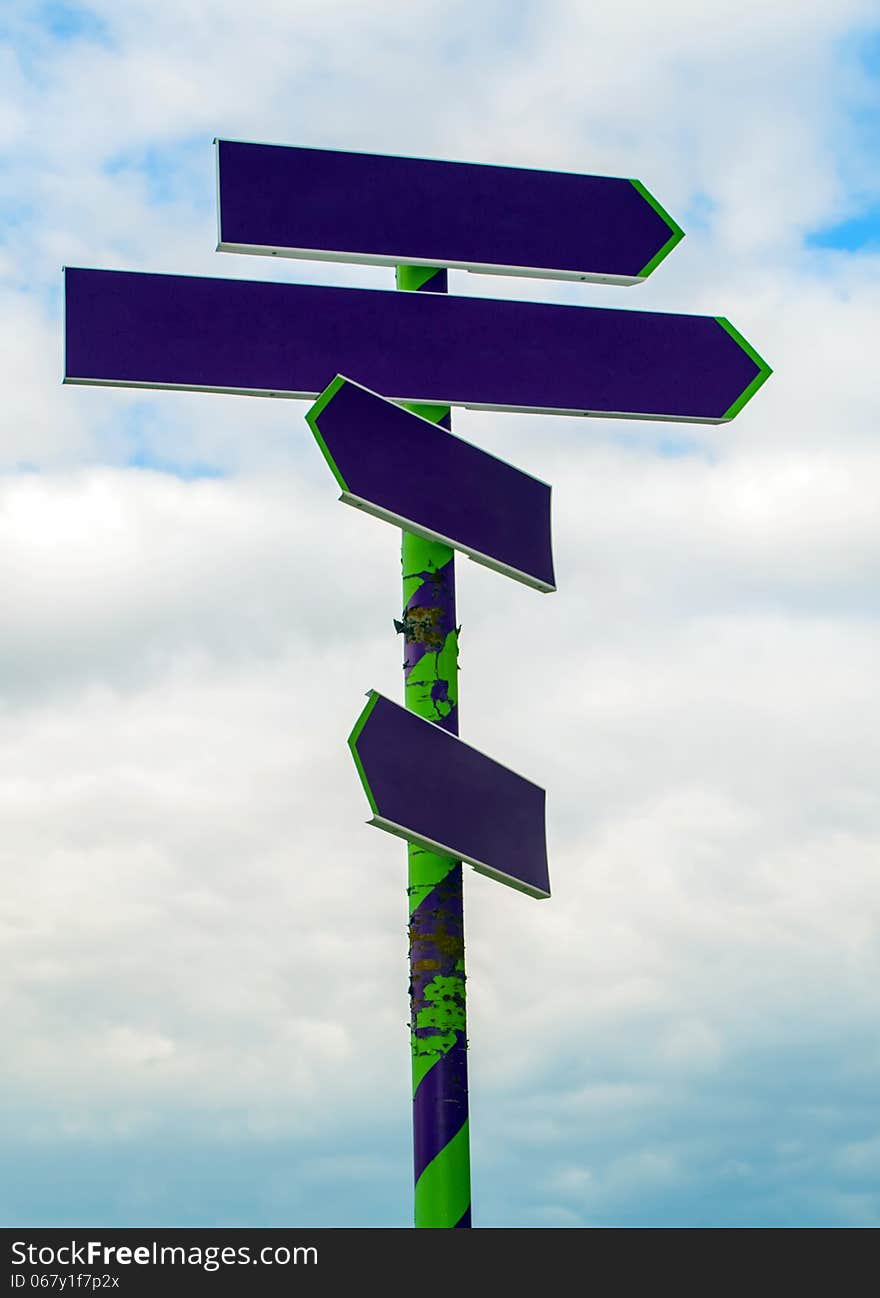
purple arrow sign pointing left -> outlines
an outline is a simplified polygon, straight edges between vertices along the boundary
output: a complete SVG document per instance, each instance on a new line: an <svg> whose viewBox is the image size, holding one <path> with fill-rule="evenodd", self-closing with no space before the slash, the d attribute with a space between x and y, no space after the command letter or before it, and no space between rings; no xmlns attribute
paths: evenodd
<svg viewBox="0 0 880 1298"><path fill-rule="evenodd" d="M545 831L545 791L432 723L372 691L348 741L373 813L370 823L435 852L468 862L479 872L537 898L550 897Z"/></svg>
<svg viewBox="0 0 880 1298"><path fill-rule="evenodd" d="M457 548L477 561L544 592L555 590L550 533L550 486L345 377L337 376L305 416L341 489L343 501L412 532Z"/></svg>

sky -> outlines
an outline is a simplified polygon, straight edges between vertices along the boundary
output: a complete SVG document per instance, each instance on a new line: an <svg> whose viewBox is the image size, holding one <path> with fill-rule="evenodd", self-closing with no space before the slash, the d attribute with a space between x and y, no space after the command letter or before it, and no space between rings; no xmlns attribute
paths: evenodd
<svg viewBox="0 0 880 1298"><path fill-rule="evenodd" d="M345 741L371 687L401 702L399 532L346 507L303 418L307 402L62 386L62 265L390 288L393 271L217 253L213 137L638 177L687 234L646 284L626 288L450 273L450 292L727 316L774 368L772 377L734 422L718 427L455 411L455 431L552 485L557 592L544 596L464 559L457 563L462 738L546 788L552 899L538 902L465 870L474 1224L479 1228L868 1227L880 1225L880 939L880 702L877 691L880 455L876 384L880 273L880 15L874 0L667 0L443 0L96 1L88 5L5 0L0 17L0 861L0 991L6 1046L0 1066L0 1222L6 1226L409 1226L412 1212L404 845L375 829Z"/></svg>

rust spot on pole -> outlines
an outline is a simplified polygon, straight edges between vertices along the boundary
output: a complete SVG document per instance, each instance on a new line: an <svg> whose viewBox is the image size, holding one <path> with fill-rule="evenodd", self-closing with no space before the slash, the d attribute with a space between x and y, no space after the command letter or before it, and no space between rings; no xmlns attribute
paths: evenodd
<svg viewBox="0 0 880 1298"><path fill-rule="evenodd" d="M394 618L394 625L398 634L402 633L407 643L418 643L441 648L445 639L442 626L443 610L439 607L422 606L416 605L405 610L401 622Z"/></svg>

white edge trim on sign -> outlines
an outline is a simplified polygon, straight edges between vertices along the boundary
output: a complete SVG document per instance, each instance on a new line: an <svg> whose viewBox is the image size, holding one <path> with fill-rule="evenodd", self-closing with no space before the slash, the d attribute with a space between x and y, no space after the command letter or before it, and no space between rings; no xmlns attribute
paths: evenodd
<svg viewBox="0 0 880 1298"><path fill-rule="evenodd" d="M547 899L552 895L477 859L427 837L418 834L381 816L373 816L367 823L422 847L427 850L452 859L464 861L481 874L507 885L536 899Z"/></svg>
<svg viewBox="0 0 880 1298"><path fill-rule="evenodd" d="M504 563L446 535L417 523L401 514L384 508L356 495L343 491L339 498L343 502L384 521L394 524L427 540L441 542L465 554L472 560L543 593L555 592L556 587L536 577Z"/></svg>
<svg viewBox="0 0 880 1298"><path fill-rule="evenodd" d="M719 425L731 421L721 418L700 418L683 416L679 414L654 414L608 411L594 411L571 408L472 403L439 398L435 396L406 396L389 398L397 404L442 404L472 410L555 415L608 419L623 419L656 422L669 422L704 425ZM313 401L320 395L319 391L284 391L205 385L136 381L65 375L62 381L66 384L171 391L204 392L220 394L307 400Z"/></svg>
<svg viewBox="0 0 880 1298"><path fill-rule="evenodd" d="M238 243L221 240L219 228L216 251L237 254L266 256L302 260L395 267L401 264L467 271L471 273L605 284L627 287L645 283L642 277L604 274L590 272L503 265L452 260L443 257L427 258L403 254L393 255L314 249L293 249L276 246Z"/></svg>

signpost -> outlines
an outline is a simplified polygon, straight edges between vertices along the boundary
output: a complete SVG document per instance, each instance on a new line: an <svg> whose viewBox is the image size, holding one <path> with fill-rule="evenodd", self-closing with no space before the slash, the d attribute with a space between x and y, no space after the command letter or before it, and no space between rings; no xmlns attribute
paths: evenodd
<svg viewBox="0 0 880 1298"><path fill-rule="evenodd" d="M471 1226L462 862L535 898L550 896L542 789L459 740L454 548L543 592L554 590L548 485L451 435L449 406L718 424L734 418L771 373L768 366L727 319L447 296L447 268L626 284L644 280L683 234L639 181L221 141L218 145L219 250L396 265L398 292L78 269L66 270L66 382L318 399L305 416L342 491L341 500L402 526L403 614L394 626L404 637L405 710L372 691L349 741L376 825L407 839L416 1227Z"/></svg>

